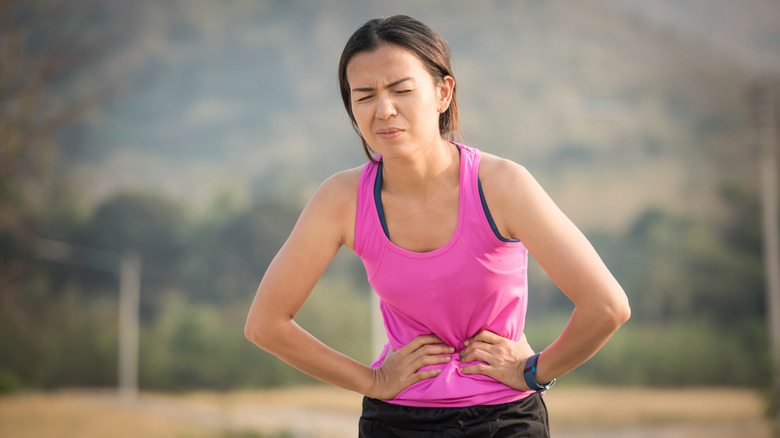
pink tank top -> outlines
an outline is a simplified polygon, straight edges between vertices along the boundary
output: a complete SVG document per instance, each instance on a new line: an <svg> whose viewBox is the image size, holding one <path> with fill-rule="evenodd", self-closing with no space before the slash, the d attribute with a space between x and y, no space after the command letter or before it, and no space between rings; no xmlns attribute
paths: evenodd
<svg viewBox="0 0 780 438"><path fill-rule="evenodd" d="M371 367L381 366L390 345L396 351L419 335L435 334L458 351L464 348L464 340L485 329L512 340L518 341L523 333L527 303L527 251L519 241L502 238L498 233L482 196L478 178L480 155L477 149L459 145L460 153L459 212L455 234L443 247L424 253L411 252L394 245L388 238L381 201L381 164L367 163L360 177L355 235L355 253L362 259L371 285L381 298L380 305L389 342ZM525 397L533 393L515 390L487 376L462 374L459 369L464 366L455 352L450 363L430 366L423 369L441 368L442 372L436 377L413 384L388 403L424 407L456 407L508 403Z"/></svg>

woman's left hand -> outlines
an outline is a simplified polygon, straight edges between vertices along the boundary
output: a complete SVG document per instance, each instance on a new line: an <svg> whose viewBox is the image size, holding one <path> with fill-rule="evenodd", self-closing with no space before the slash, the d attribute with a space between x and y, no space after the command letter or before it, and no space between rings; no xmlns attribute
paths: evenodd
<svg viewBox="0 0 780 438"><path fill-rule="evenodd" d="M464 363L479 361L485 363L465 366L460 371L464 374L482 374L493 378L515 389L522 390L530 390L524 380L523 375L524 366L527 359L534 354L534 350L529 346L524 333L518 343L487 330L483 330L465 341L466 348L460 351L460 361Z"/></svg>

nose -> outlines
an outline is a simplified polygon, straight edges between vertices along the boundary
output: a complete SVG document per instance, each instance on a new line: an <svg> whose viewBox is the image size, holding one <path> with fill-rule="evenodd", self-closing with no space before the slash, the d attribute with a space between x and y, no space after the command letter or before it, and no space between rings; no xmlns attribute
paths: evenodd
<svg viewBox="0 0 780 438"><path fill-rule="evenodd" d="M390 97L378 98L376 113L376 118L383 120L386 120L397 115L397 112L394 101Z"/></svg>

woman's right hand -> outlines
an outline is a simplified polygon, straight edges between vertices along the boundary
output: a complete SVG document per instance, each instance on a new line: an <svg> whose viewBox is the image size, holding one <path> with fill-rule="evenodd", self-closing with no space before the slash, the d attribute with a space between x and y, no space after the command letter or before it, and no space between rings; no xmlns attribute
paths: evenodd
<svg viewBox="0 0 780 438"><path fill-rule="evenodd" d="M367 396L381 400L390 400L412 384L435 377L441 373L440 368L417 372L425 366L447 363L451 360L450 354L454 353L454 348L444 344L440 338L432 334L419 336L397 351L390 348L381 366L373 370L373 384L372 391Z"/></svg>

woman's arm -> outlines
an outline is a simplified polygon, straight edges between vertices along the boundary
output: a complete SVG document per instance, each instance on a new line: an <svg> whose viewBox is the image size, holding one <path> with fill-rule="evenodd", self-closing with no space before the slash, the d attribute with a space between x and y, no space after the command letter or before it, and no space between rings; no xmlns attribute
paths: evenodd
<svg viewBox="0 0 780 438"><path fill-rule="evenodd" d="M536 376L537 382L545 383L563 375L585 362L597 352L609 338L631 315L626 295L587 239L561 211L525 168L510 161L483 153L480 176L488 206L500 232L505 237L519 239L561 290L574 303L575 308L567 325L560 336L539 357ZM491 348L485 341L470 343L467 354ZM513 370L521 374L525 358ZM520 386L525 386L520 376Z"/></svg>
<svg viewBox="0 0 780 438"><path fill-rule="evenodd" d="M250 341L301 371L326 382L376 398L389 399L414 382L436 376L434 372L415 373L421 367L440 362L444 347L436 344L442 340L431 336L419 338L396 352L389 353L384 365L378 369L372 369L326 346L295 323L294 318L326 268L342 245L353 248L358 181L361 169L354 169L336 175L324 182L302 213L290 236L268 268L260 284L250 309L245 328L245 335Z"/></svg>

